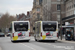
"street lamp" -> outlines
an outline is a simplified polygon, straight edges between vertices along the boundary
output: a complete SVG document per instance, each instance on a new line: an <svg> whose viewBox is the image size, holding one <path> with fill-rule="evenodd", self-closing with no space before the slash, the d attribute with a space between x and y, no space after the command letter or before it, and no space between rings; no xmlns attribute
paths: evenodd
<svg viewBox="0 0 75 50"><path fill-rule="evenodd" d="M62 21L61 10L61 0L60 1L60 29L61 41L62 39Z"/></svg>

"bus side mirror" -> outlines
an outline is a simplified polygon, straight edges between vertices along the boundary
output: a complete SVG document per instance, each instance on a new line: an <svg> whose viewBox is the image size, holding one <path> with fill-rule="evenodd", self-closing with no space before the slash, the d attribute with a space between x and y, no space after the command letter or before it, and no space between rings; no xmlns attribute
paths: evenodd
<svg viewBox="0 0 75 50"><path fill-rule="evenodd" d="M13 28L9 28L9 31L13 30L11 29Z"/></svg>
<svg viewBox="0 0 75 50"><path fill-rule="evenodd" d="M35 30L35 27L33 27L33 30Z"/></svg>

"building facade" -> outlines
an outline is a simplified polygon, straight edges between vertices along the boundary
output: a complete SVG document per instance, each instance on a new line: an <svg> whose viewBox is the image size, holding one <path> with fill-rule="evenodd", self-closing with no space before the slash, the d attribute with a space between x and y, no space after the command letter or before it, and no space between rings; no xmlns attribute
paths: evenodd
<svg viewBox="0 0 75 50"><path fill-rule="evenodd" d="M47 21L58 21L60 25L60 16L62 19L62 23L64 24L66 22L74 23L75 19L74 21L75 11L75 0L34 0L33 4L32 13L33 18L33 22L40 20ZM72 20L72 18L73 18L73 19ZM70 19L71 19L71 20L70 21Z"/></svg>
<svg viewBox="0 0 75 50"><path fill-rule="evenodd" d="M43 17L44 19L42 20L54 21L58 21L60 24L60 10L61 12L61 17L64 18L65 16L65 6L64 2L65 4L64 0L43 0L43 3L42 3L44 11L43 12Z"/></svg>
<svg viewBox="0 0 75 50"><path fill-rule="evenodd" d="M26 16L24 13L17 15L16 14L17 18L17 21L30 21L30 11L29 13L28 11Z"/></svg>
<svg viewBox="0 0 75 50"><path fill-rule="evenodd" d="M75 22L75 0L66 0L65 3L65 10L66 10L65 14L66 14L65 18L62 19L64 23L67 22L70 24L74 24Z"/></svg>
<svg viewBox="0 0 75 50"><path fill-rule="evenodd" d="M17 21L24 21L26 16L25 14L20 14L15 16L17 16Z"/></svg>
<svg viewBox="0 0 75 50"><path fill-rule="evenodd" d="M32 15L33 20L32 18L34 24L35 20L36 21L42 20L42 14L43 16L42 11L42 0L34 0L33 2Z"/></svg>

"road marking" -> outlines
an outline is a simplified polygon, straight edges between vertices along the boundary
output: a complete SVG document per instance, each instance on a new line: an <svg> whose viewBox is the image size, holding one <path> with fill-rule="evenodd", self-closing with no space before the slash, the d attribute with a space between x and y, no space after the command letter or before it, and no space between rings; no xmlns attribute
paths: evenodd
<svg viewBox="0 0 75 50"><path fill-rule="evenodd" d="M43 43L44 44L52 46L55 48L62 49L70 50L74 49L74 46L58 46L53 44Z"/></svg>
<svg viewBox="0 0 75 50"><path fill-rule="evenodd" d="M21 43L19 43L33 50L37 50L36 49L29 46L25 44Z"/></svg>
<svg viewBox="0 0 75 50"><path fill-rule="evenodd" d="M55 49L56 48L60 48L70 50L74 49L74 46L61 46L53 45Z"/></svg>

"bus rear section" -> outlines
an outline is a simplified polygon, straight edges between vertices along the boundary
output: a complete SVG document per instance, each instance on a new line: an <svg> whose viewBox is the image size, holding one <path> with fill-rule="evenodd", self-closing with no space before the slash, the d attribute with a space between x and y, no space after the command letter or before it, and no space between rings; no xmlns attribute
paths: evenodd
<svg viewBox="0 0 75 50"><path fill-rule="evenodd" d="M36 22L35 25L35 41L44 40L46 40L57 41L58 37L58 22L56 21L43 21L39 22Z"/></svg>
<svg viewBox="0 0 75 50"><path fill-rule="evenodd" d="M29 22L25 22L19 21L21 22L17 21L19 22L13 22L12 25L12 37L11 41L18 41L25 40L29 41L30 39L30 23Z"/></svg>
<svg viewBox="0 0 75 50"><path fill-rule="evenodd" d="M58 22L52 22L54 21L50 22L42 22L42 31L41 35L42 35L41 39L45 40L49 40L56 41L58 38Z"/></svg>

